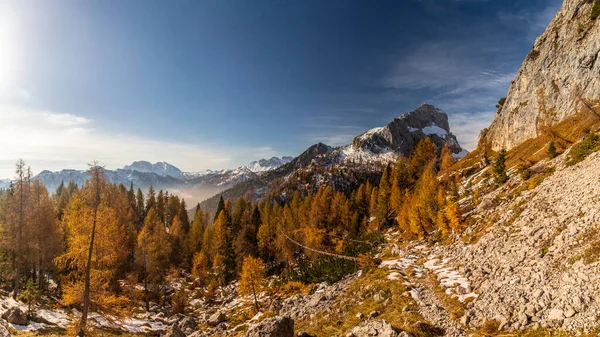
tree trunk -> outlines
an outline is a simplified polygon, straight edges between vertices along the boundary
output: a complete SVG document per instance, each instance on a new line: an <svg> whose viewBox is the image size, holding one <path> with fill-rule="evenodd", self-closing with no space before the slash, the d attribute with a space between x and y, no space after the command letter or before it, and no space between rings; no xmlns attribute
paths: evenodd
<svg viewBox="0 0 600 337"><path fill-rule="evenodd" d="M256 308L256 311L259 312L260 310L259 306L255 289L254 281L251 281L252 285L252 290L254 299L254 303Z"/></svg>
<svg viewBox="0 0 600 337"><path fill-rule="evenodd" d="M79 325L77 336L82 337L85 335L85 329L87 322L87 317L89 309L90 295L89 297L90 287L90 278L92 257L95 237L95 232L97 220L97 215L99 204L100 198L99 173L97 170L94 174L94 178L96 186L96 196L94 205L93 222L90 243L88 254L87 263L85 271L84 288L83 301L82 316Z"/></svg>
<svg viewBox="0 0 600 337"><path fill-rule="evenodd" d="M19 219L17 237L17 248L15 266L15 274L13 284L13 290L12 297L16 300L18 296L19 292L19 285L21 268L22 248L22 240L23 218L24 198L23 194L24 182L24 171L23 173L24 164L21 160L17 164L17 172L19 179Z"/></svg>

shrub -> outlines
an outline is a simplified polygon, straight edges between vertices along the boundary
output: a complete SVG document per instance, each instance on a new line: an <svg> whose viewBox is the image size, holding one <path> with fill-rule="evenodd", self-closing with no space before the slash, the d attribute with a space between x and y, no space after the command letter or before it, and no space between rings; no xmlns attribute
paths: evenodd
<svg viewBox="0 0 600 337"><path fill-rule="evenodd" d="M184 314L185 310L185 309L188 305L188 298L183 288L182 288L178 290L177 290L173 296L172 301L172 314Z"/></svg>
<svg viewBox="0 0 600 337"><path fill-rule="evenodd" d="M600 150L600 135L593 133L588 133L583 139L583 140L573 146L569 154L570 159L567 165L571 166L576 164L584 160L588 156L592 153Z"/></svg>
<svg viewBox="0 0 600 337"><path fill-rule="evenodd" d="M595 0L591 11L590 17L592 20L596 20L600 14L600 0Z"/></svg>
<svg viewBox="0 0 600 337"><path fill-rule="evenodd" d="M297 294L306 294L310 292L310 286L304 285L303 283L295 281L290 281L285 284L278 289L278 293L284 297L290 297Z"/></svg>
<svg viewBox="0 0 600 337"><path fill-rule="evenodd" d="M550 159L554 159L557 155L556 147L554 142L552 141L550 142L549 142L547 150L547 157Z"/></svg>
<svg viewBox="0 0 600 337"><path fill-rule="evenodd" d="M506 97L504 97L500 99L496 105L496 109L497 108L499 112L503 106L504 105L506 101Z"/></svg>
<svg viewBox="0 0 600 337"><path fill-rule="evenodd" d="M27 315L32 317L34 307L36 303L40 300L40 292L34 284L32 279L30 278L27 283L26 289L19 295L19 299L28 305L28 310Z"/></svg>
<svg viewBox="0 0 600 337"><path fill-rule="evenodd" d="M529 162L522 162L518 165L517 170L523 181L526 181L532 176L532 172L530 168L531 167L531 163Z"/></svg>
<svg viewBox="0 0 600 337"><path fill-rule="evenodd" d="M529 53L527 57L530 60L535 60L539 57L540 53L540 52L535 49L532 49Z"/></svg>

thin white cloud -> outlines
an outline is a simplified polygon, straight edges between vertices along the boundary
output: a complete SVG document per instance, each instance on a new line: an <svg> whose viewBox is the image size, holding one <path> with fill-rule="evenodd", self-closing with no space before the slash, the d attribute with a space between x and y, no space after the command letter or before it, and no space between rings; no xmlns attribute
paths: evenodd
<svg viewBox="0 0 600 337"><path fill-rule="evenodd" d="M85 117L71 114L34 110L18 107L0 106L0 177L7 178L14 176L13 169L15 160L22 157L35 173L45 169L56 170L68 168L85 169L89 161L98 160L108 168L118 168L130 163L134 160L167 161L186 171L193 171L209 168L233 168L253 160L253 155L262 155L269 157L278 154L273 149L266 147L257 148L245 147L227 148L217 144L191 144L173 141L163 141L132 135L116 134L106 130L97 129L93 121Z"/></svg>

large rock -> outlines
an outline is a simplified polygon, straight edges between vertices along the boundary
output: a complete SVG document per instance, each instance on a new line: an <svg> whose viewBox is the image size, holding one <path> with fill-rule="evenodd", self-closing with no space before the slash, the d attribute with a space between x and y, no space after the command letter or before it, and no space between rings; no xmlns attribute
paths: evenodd
<svg viewBox="0 0 600 337"><path fill-rule="evenodd" d="M1 320L0 321L0 337L11 337L11 333L9 332L8 327L5 321Z"/></svg>
<svg viewBox="0 0 600 337"><path fill-rule="evenodd" d="M226 320L226 316L223 312L219 311L210 316L210 317L208 321L208 324L213 327L218 325Z"/></svg>
<svg viewBox="0 0 600 337"><path fill-rule="evenodd" d="M354 139L352 145L356 149L368 150L377 154L391 150L399 154L409 156L416 144L424 138L428 137L441 149L447 140L453 153L458 154L463 150L460 146L456 138L450 131L447 114L440 109L430 104L423 104L415 110L411 112L403 114L392 121L386 126L372 129Z"/></svg>
<svg viewBox="0 0 600 337"><path fill-rule="evenodd" d="M503 148L510 149L530 138L536 137L544 130L542 123L554 124L574 115L579 111L587 109L581 99L592 100L599 98L600 88L600 61L598 60L600 51L600 20L590 20L590 14L593 1L581 0L565 0L561 8L543 34L537 38L532 50L526 58L510 87L505 101L488 130L482 134L485 141L489 142L495 151Z"/></svg>
<svg viewBox="0 0 600 337"><path fill-rule="evenodd" d="M294 337L294 322L288 315L283 317L274 317L266 319L261 322L250 327L248 331L245 335L245 337Z"/></svg>
<svg viewBox="0 0 600 337"><path fill-rule="evenodd" d="M384 320L370 320L361 326L355 327L349 335L355 337L371 337L375 336L380 337L397 337L400 335L393 328L389 323Z"/></svg>
<svg viewBox="0 0 600 337"><path fill-rule="evenodd" d="M28 320L26 314L22 312L20 308L16 307L13 307L9 309L2 315L2 318L9 322L9 323L17 325L28 325Z"/></svg>
<svg viewBox="0 0 600 337"><path fill-rule="evenodd" d="M164 337L186 337L185 333L175 324L174 324L161 336Z"/></svg>
<svg viewBox="0 0 600 337"><path fill-rule="evenodd" d="M179 320L178 326L182 331L189 335L195 331L196 331L196 325L194 319L191 317L187 317L186 315L180 322Z"/></svg>

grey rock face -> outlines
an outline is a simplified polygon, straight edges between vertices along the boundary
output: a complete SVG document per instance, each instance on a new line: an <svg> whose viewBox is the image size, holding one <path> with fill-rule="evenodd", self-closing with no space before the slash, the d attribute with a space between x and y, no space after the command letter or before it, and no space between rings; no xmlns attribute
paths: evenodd
<svg viewBox="0 0 600 337"><path fill-rule="evenodd" d="M283 317L272 317L250 327L248 331L245 335L245 337L294 337L294 322L288 315Z"/></svg>
<svg viewBox="0 0 600 337"><path fill-rule="evenodd" d="M423 104L415 110L411 112L403 114L382 128L377 128L370 130L354 139L352 145L354 148L368 150L376 154L391 150L400 154L408 156L419 141L429 136L436 145L436 146L443 147L447 140L454 154L459 154L462 150L456 138L450 131L447 114L440 109L430 104Z"/></svg>
<svg viewBox="0 0 600 337"><path fill-rule="evenodd" d="M488 130L483 132L482 137L496 150L503 148L510 149L530 138L538 136L544 123L555 124L574 114L579 110L586 109L583 99L587 101L600 98L600 63L598 59L600 52L600 20L590 21L590 14L592 3L585 0L565 0L562 7L544 33L537 38L532 50L526 58L510 87L506 100Z"/></svg>
<svg viewBox="0 0 600 337"><path fill-rule="evenodd" d="M1 317L10 323L18 325L26 325L28 324L28 320L26 314L22 312L20 308L16 307L11 307L13 308L8 309Z"/></svg>

